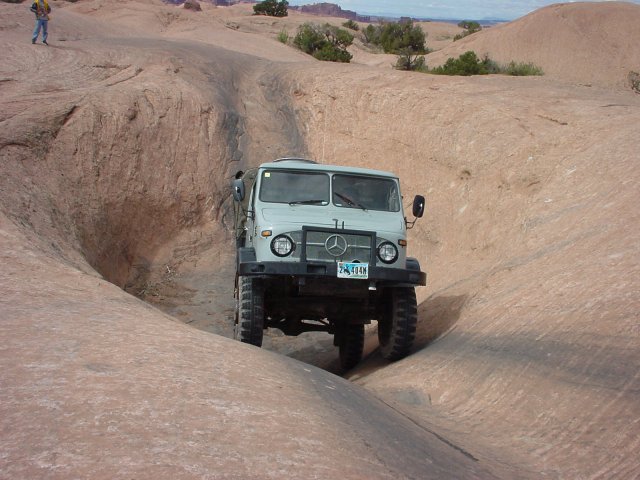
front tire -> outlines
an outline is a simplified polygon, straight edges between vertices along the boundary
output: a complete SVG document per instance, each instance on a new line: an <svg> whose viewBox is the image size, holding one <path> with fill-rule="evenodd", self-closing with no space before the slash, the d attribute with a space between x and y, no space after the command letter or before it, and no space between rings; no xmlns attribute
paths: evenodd
<svg viewBox="0 0 640 480"><path fill-rule="evenodd" d="M260 279L253 277L240 277L238 283L239 287L237 309L237 322L235 332L235 338L244 343L248 343L256 346L261 347L263 339L264 327L264 292L262 283Z"/></svg>
<svg viewBox="0 0 640 480"><path fill-rule="evenodd" d="M343 371L350 370L358 364L362 358L364 346L364 325L360 324L346 324L341 331L338 340L340 363L340 365Z"/></svg>
<svg viewBox="0 0 640 480"><path fill-rule="evenodd" d="M382 355L385 359L393 361L406 357L409 353L415 337L417 318L417 303L414 287L399 287L389 289L385 296L383 311L378 323L378 336Z"/></svg>

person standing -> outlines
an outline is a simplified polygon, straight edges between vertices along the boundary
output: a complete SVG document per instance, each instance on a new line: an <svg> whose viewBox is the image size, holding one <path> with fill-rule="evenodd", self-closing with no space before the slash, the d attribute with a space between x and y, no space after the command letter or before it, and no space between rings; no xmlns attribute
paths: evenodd
<svg viewBox="0 0 640 480"><path fill-rule="evenodd" d="M42 31L42 44L48 45L47 41L48 31L48 26L49 14L51 10L47 0L35 0L32 5L30 10L36 14L36 23L32 38L32 44L35 44L39 35L41 29Z"/></svg>

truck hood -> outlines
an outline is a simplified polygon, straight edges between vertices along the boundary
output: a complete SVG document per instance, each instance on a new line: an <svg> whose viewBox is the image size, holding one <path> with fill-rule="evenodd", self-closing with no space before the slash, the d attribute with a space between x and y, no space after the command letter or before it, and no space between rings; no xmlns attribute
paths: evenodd
<svg viewBox="0 0 640 480"><path fill-rule="evenodd" d="M268 224L280 227L288 226L290 230L297 230L305 226L314 226L328 228L336 227L336 219L339 228L343 228L343 221L345 229L361 230L381 232L389 232L400 234L404 232L404 219L401 212L385 212L368 210L310 206L298 205L275 208L264 208L260 211L262 219Z"/></svg>

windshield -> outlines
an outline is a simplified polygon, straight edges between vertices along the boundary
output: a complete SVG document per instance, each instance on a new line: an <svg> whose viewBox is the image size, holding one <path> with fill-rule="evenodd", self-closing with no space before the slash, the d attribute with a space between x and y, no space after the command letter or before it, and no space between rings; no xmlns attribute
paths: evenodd
<svg viewBox="0 0 640 480"><path fill-rule="evenodd" d="M326 173L306 172L296 172L288 171L272 170L263 172L260 193L260 200L264 202L297 204L320 205L329 205L329 177Z"/></svg>
<svg viewBox="0 0 640 480"><path fill-rule="evenodd" d="M397 185L395 181L391 179L351 175L335 174L333 177L333 202L336 206L348 208L359 208L365 210L375 210L393 212L398 212L400 209L400 202Z"/></svg>
<svg viewBox="0 0 640 480"><path fill-rule="evenodd" d="M329 188L330 178L329 174L321 172L266 170L262 174L259 198L262 202L273 203L286 203L292 205L312 205L325 206L329 204L330 198ZM333 204L338 207L393 212L400 211L400 200L396 181L390 178L372 177L344 174L332 174L332 180Z"/></svg>

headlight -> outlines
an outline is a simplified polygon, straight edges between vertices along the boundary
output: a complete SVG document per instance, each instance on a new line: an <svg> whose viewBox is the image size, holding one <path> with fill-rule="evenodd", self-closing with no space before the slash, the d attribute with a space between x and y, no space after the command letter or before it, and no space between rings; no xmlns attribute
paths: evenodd
<svg viewBox="0 0 640 480"><path fill-rule="evenodd" d="M396 261L398 257L398 251L396 247L393 243L387 241L382 243L378 247L378 256L381 261L385 263L390 264Z"/></svg>
<svg viewBox="0 0 640 480"><path fill-rule="evenodd" d="M273 254L279 257L284 257L290 255L295 249L295 243L288 236L284 235L278 235L272 240L271 245L271 250Z"/></svg>

